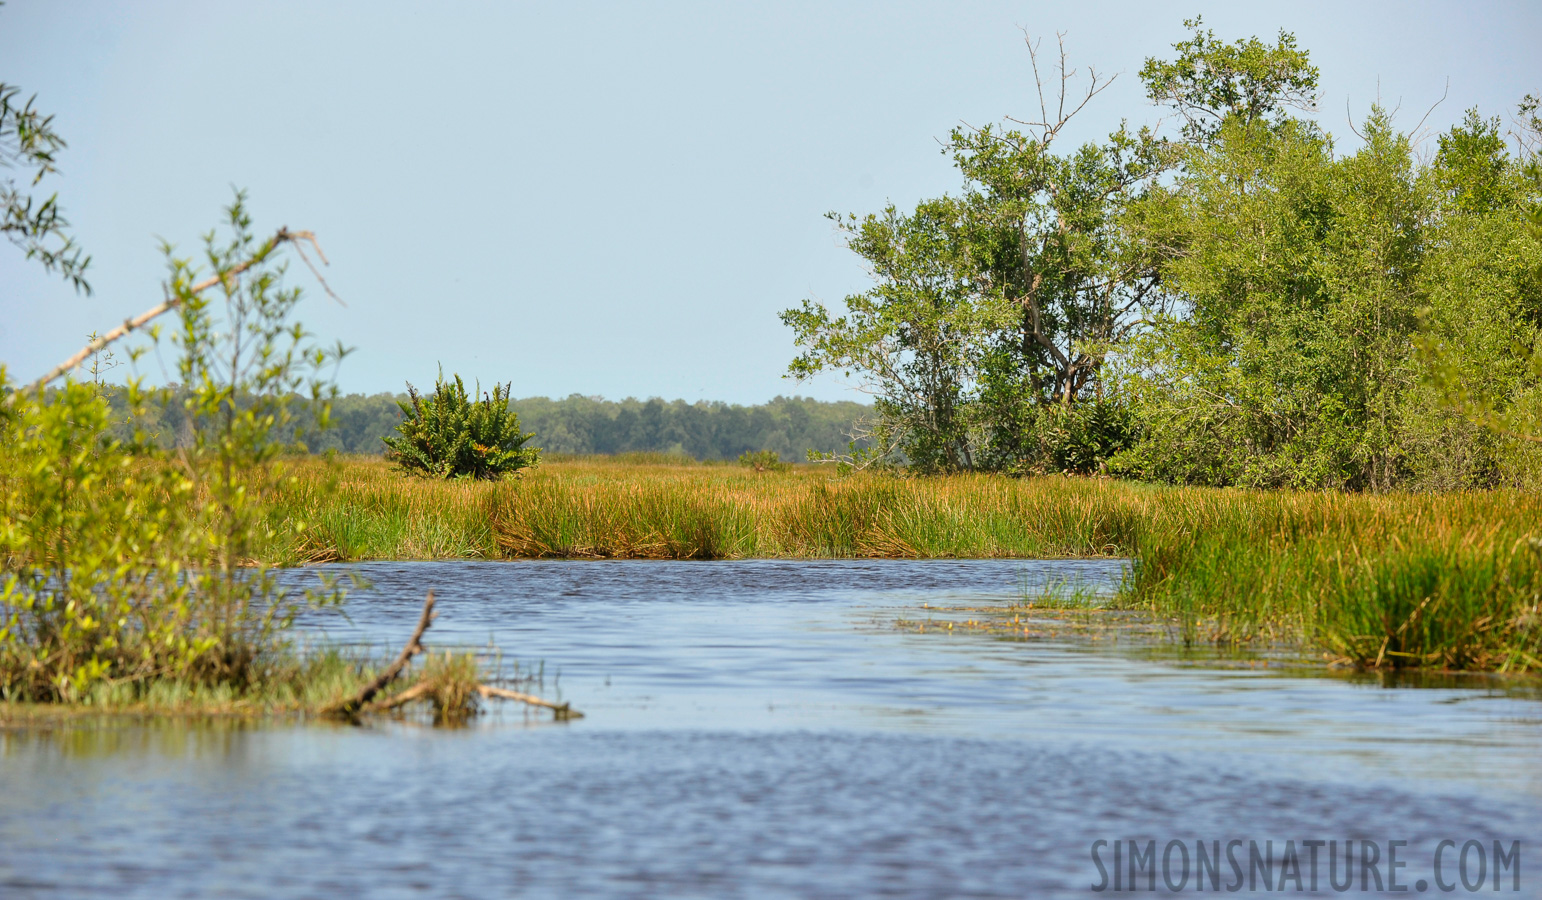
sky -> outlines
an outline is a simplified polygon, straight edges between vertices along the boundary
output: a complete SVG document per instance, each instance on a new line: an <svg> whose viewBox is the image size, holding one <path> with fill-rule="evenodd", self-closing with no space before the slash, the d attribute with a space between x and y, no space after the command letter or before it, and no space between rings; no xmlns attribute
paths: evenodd
<svg viewBox="0 0 1542 900"><path fill-rule="evenodd" d="M1118 77L1077 119L1067 138L1094 141L1120 122L1156 123L1164 112L1146 103L1136 74L1147 56L1168 56L1196 12L1224 39L1292 32L1322 71L1321 120L1345 150L1357 143L1347 124L1379 98L1409 130L1430 110L1426 129L1444 130L1470 107L1508 118L1521 96L1542 91L1542 3L1147 2L471 3L9 0L0 10L0 80L35 94L70 145L41 189L56 191L78 239L93 256L88 298L0 243L0 358L14 379L33 379L80 348L85 338L161 301L162 238L191 254L239 187L247 189L258 230L313 229L331 263L324 276L346 305L330 301L296 259L289 280L309 290L298 317L320 337L356 348L336 374L342 391L370 393L432 383L437 367L488 383L511 382L515 396L587 395L761 403L779 394L864 400L839 374L800 383L783 377L797 349L777 313L808 298L834 306L869 283L823 213L865 213L959 190L960 180L939 146L954 126L1030 117L1034 84L1023 39L1064 33L1071 64ZM156 382L172 361L147 357L140 368Z"/></svg>

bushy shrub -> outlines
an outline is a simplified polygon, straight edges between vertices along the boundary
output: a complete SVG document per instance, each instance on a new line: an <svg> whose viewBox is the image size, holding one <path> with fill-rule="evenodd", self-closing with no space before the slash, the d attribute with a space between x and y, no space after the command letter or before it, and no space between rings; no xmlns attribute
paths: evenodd
<svg viewBox="0 0 1542 900"><path fill-rule="evenodd" d="M1024 475L1059 473L1088 475L1106 472L1108 462L1130 446L1136 436L1128 408L1119 402L1107 399L1089 398L1072 404L1020 400L1010 408L1004 404L990 411L989 438L980 456L981 467Z"/></svg>
<svg viewBox="0 0 1542 900"><path fill-rule="evenodd" d="M240 194L229 210L230 242L222 245L211 231L202 248L217 277L206 281L189 261L170 255L167 285L180 324L171 335L184 391L150 390L134 377L122 392L131 415L180 400L189 423L187 439L169 451L138 427L126 440L112 436L112 410L99 385L68 382L56 389L23 388L0 399L0 647L0 701L78 702L143 696L155 682L251 689L270 679L284 656L284 633L301 611L343 600L332 582L303 593L286 590L253 556L270 531L258 499L260 485L275 478L276 432L286 424L296 392L308 394L324 414L327 387L318 372L337 355L317 348L292 315L301 293L285 287L272 255L281 240L255 241Z"/></svg>
<svg viewBox="0 0 1542 900"><path fill-rule="evenodd" d="M387 446L387 457L406 471L444 478L471 478L493 481L537 464L540 449L524 446L534 433L521 433L518 417L509 407L511 385L495 385L491 394L483 394L479 400L469 395L459 374L446 382L440 373L432 397L423 397L408 383L409 402L398 402L405 418L397 427L400 436L382 438Z"/></svg>
<svg viewBox="0 0 1542 900"><path fill-rule="evenodd" d="M738 458L739 465L753 469L758 472L769 471L785 471L790 465L780 460L780 456L776 451L768 450L760 451L747 451L741 454Z"/></svg>

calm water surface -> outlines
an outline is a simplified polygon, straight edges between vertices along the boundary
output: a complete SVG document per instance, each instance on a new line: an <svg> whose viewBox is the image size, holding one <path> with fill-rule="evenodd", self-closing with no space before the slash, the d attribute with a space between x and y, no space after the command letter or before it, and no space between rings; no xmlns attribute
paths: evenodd
<svg viewBox="0 0 1542 900"><path fill-rule="evenodd" d="M1184 658L1146 640L1057 634L1020 639L897 628L894 623L980 616L935 607L1003 607L1040 582L1067 579L1111 586L1123 569L1116 561L759 561L747 562L388 563L355 567L374 586L351 597L348 615L306 622L309 633L395 650L413 626L425 589L437 591L441 614L427 643L498 646L506 665L545 671L541 692L568 700L588 717L561 724L508 705L463 731L436 730L410 720L368 726L86 722L59 729L0 732L0 897L826 897L1087 897L1100 878L1088 850L1094 840L1275 841L1278 856L1287 840L1405 840L1403 885L1427 876L1439 840L1522 841L1522 889L1503 896L1542 896L1542 701L1527 687L1481 677L1397 687L1309 668L1256 668Z"/></svg>

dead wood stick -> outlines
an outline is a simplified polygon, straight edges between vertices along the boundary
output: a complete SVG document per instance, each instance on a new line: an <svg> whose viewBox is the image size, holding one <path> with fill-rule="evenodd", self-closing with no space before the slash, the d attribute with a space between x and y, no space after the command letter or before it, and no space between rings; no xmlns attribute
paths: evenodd
<svg viewBox="0 0 1542 900"><path fill-rule="evenodd" d="M478 685L477 691L485 698L498 698L519 701L528 705L552 709L557 714L558 718L581 718L583 714L570 708L568 703L558 704L536 696L489 685Z"/></svg>
<svg viewBox="0 0 1542 900"><path fill-rule="evenodd" d="M429 692L429 685L423 681L388 699L382 701L370 707L370 711L387 711L396 707L420 698Z"/></svg>
<svg viewBox="0 0 1542 900"><path fill-rule="evenodd" d="M185 296L197 295L223 281L227 283L236 276L263 260L282 243L294 243L298 246L298 241L309 241L325 264L326 260L313 233L309 231L292 231L281 227L252 257L237 264L226 272L214 275L191 286L186 295L173 296L136 317L127 319L119 326L92 341L81 350L29 386L27 390L40 391L50 382L75 369L92 355L165 313L180 306ZM302 252L301 256L312 271L316 271ZM335 296L323 280L323 285L329 295ZM7 403L14 402L14 393L7 397Z"/></svg>
<svg viewBox="0 0 1542 900"><path fill-rule="evenodd" d="M331 711L342 716L353 716L379 692L398 676L413 656L423 650L420 640L436 616L433 610L435 599L431 589L427 594L420 618L415 630L394 662L353 698L335 707Z"/></svg>

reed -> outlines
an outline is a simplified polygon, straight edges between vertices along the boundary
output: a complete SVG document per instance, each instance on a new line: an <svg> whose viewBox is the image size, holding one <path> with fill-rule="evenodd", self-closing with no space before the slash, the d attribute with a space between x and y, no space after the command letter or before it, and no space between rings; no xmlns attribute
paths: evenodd
<svg viewBox="0 0 1542 900"><path fill-rule="evenodd" d="M477 558L731 559L776 557L1021 558L1128 556L1136 561L1114 604L1175 616L1193 640L1311 642L1334 660L1369 666L1410 666L1511 671L1542 670L1542 497L1512 492L1423 495L1364 495L1154 487L1106 480L965 475L919 478L860 473L843 477L814 465L778 472L659 458L568 458L544 465L514 482L447 482L404 477L373 459L302 460L268 490L270 562L290 564L328 560Z"/></svg>
<svg viewBox="0 0 1542 900"><path fill-rule="evenodd" d="M561 558L726 559L761 557L1082 557L1127 553L1144 492L1114 483L1063 479L1015 480L980 474L916 480L863 474L838 479L831 470L801 465L784 472L701 464L663 457L660 462L577 458L546 465L515 481L483 483L403 477L376 459L297 460L288 478L268 486L269 560L281 564L364 559Z"/></svg>
<svg viewBox="0 0 1542 900"><path fill-rule="evenodd" d="M1207 620L1211 639L1238 640L1307 637L1333 660L1367 666L1408 666L1509 671L1542 670L1542 497L1510 492L1377 496L1182 490L1166 496L1140 530L1136 551L1139 561L1121 600L1193 621Z"/></svg>

